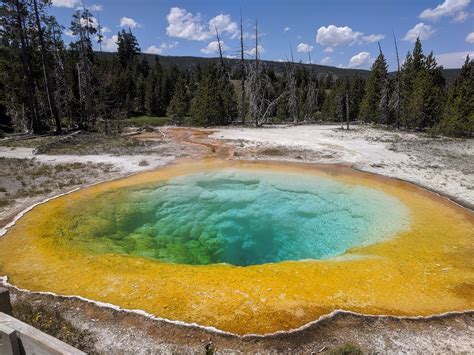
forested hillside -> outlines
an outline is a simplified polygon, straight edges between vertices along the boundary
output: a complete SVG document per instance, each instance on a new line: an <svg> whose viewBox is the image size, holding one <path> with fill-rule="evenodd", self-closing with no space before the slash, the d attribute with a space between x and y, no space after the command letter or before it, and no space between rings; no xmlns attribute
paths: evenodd
<svg viewBox="0 0 474 355"><path fill-rule="evenodd" d="M141 55L140 45L131 30L118 32L118 52L114 54L94 53L93 41L102 42L101 27L94 24L89 10L77 10L73 17L69 29L76 39L67 47L62 40L63 29L49 13L49 3L41 1L5 0L1 4L0 49L0 128L3 132L26 131L37 133L54 130L59 133L64 129L100 129L106 131L119 130L123 120L135 116L167 116L177 125L209 126L235 124L250 124L258 126L271 123L291 122L295 124L326 121L360 121L416 130L428 130L449 135L470 136L474 130L474 61L468 58L454 80L449 84L443 70L437 63L433 53L425 53L419 39L400 65L399 71L390 74L382 49L370 71L342 69L290 62L284 63L262 61L257 54L253 59L228 60L224 58L206 59L190 57L164 57Z"/></svg>

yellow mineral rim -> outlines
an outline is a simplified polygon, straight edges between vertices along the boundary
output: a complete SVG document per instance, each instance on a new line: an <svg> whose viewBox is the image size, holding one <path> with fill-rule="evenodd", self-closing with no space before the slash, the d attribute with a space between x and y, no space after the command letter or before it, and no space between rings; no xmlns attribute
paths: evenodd
<svg viewBox="0 0 474 355"><path fill-rule="evenodd" d="M57 198L36 207L20 219L0 240L0 275L7 275L11 284L33 291L48 291L63 295L78 295L89 299L113 304L128 309L139 309L162 318L207 326L238 334L263 334L297 328L337 309L342 309L367 314L406 316L423 316L448 312L474 309L474 213L442 197L405 182L356 171L348 167L266 162L237 162L206 160L195 162L185 162L162 169L92 186ZM219 264L200 266L164 263L149 258L112 254L91 254L79 249L71 248L68 243L51 243L47 233L61 233L67 241L68 231L61 229L62 221L58 219L58 211L65 211L79 201L84 201L109 190L163 180L195 172L205 171L220 168L288 172L327 177L344 183L372 187L397 198L409 208L411 219L410 227L393 238L369 246L350 249L342 256L326 260L295 261L242 267Z"/></svg>

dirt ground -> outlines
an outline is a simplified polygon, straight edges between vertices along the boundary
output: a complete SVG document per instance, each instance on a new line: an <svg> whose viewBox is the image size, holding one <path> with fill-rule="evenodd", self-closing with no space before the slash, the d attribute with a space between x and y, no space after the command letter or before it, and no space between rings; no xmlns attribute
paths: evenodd
<svg viewBox="0 0 474 355"><path fill-rule="evenodd" d="M0 230L22 210L47 198L87 185L161 167L182 158L201 159L209 157L223 159L254 159L349 164L356 168L410 181L447 196L472 209L474 202L474 140L435 138L420 134L396 132L362 126L346 131L333 126L296 126L258 129L234 127L211 130L166 127L147 131L130 130L121 136L107 137L84 133L63 137L45 137L20 141L0 141ZM66 338L65 340L92 353L237 353L360 353L392 352L401 353L474 353L474 312L429 318L407 318L364 316L346 312L336 312L326 318L295 331L267 336L249 336L243 337L215 332L199 327L187 326L95 304L78 298L67 298L18 290L10 286L14 308L19 313L28 311L34 315L49 312L77 333L78 339ZM18 318L31 319L31 315L19 314ZM61 332L54 330L52 334L61 338Z"/></svg>
<svg viewBox="0 0 474 355"><path fill-rule="evenodd" d="M225 128L214 132L210 137L223 140L234 146L236 158L255 159L296 160L306 162L329 163L346 163L358 169L408 181L437 192L473 209L474 203L474 139L454 139L443 137L432 137L426 134L407 132L393 131L365 126L353 126L349 131L341 130L338 126L324 125L306 125L263 129L243 128Z"/></svg>

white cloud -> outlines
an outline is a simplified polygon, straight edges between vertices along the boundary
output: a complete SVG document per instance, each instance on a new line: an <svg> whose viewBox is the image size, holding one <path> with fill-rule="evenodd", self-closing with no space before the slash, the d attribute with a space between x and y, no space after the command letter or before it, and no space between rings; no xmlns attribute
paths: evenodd
<svg viewBox="0 0 474 355"><path fill-rule="evenodd" d="M201 14L198 13L195 15L185 9L177 7L171 7L169 14L165 17L168 21L168 26L166 30L167 35L171 37L182 38L197 41L204 41L215 36L216 27L219 33L227 33L233 38L237 37L239 33L239 28L236 22L233 22L229 14L220 14L210 19L207 24L202 21Z"/></svg>
<svg viewBox="0 0 474 355"><path fill-rule="evenodd" d="M452 17L456 21L461 22L465 20L469 15L464 11L470 3L470 0L445 0L444 2L433 9L429 8L422 11L420 15L419 14L420 19L431 21L436 21L445 16Z"/></svg>
<svg viewBox="0 0 474 355"><path fill-rule="evenodd" d="M86 27L88 26L97 29L99 25L98 21L95 17L91 16L92 17L88 17L88 19L84 18L80 18L80 23L82 27Z"/></svg>
<svg viewBox="0 0 474 355"><path fill-rule="evenodd" d="M331 47L328 47L324 49L324 52L327 53L333 53L334 51L335 50Z"/></svg>
<svg viewBox="0 0 474 355"><path fill-rule="evenodd" d="M210 38L210 34L207 28L201 22L201 18L200 14L194 15L186 10L176 7L172 7L167 17L168 24L167 31L168 36L173 37L186 39L191 40L205 40Z"/></svg>
<svg viewBox="0 0 474 355"><path fill-rule="evenodd" d="M109 33L111 32L111 29L105 26L101 29L102 34Z"/></svg>
<svg viewBox="0 0 474 355"><path fill-rule="evenodd" d="M350 68L368 68L373 61L373 59L370 54L371 53L365 52L361 52L356 55L353 56L350 60L348 66Z"/></svg>
<svg viewBox="0 0 474 355"><path fill-rule="evenodd" d="M297 52L303 53L307 53L312 51L313 47L313 46L310 45L305 43L299 43L297 47Z"/></svg>
<svg viewBox="0 0 474 355"><path fill-rule="evenodd" d="M237 23L232 21L231 16L227 14L220 14L214 17L206 24L203 22L199 13L195 15L182 8L172 7L167 17L168 24L167 29L167 35L173 37L201 41L207 40L215 35L215 30L216 26L220 33L228 33L234 39L239 33L238 27Z"/></svg>
<svg viewBox="0 0 474 355"><path fill-rule="evenodd" d="M461 23L465 21L466 19L470 17L470 15L469 13L464 11L461 11L453 17L454 21L457 22Z"/></svg>
<svg viewBox="0 0 474 355"><path fill-rule="evenodd" d="M418 23L418 24L408 31L403 39L407 41L414 42L415 42L418 37L422 40L426 40L430 38L435 32L435 31L430 25L426 25L423 23Z"/></svg>
<svg viewBox="0 0 474 355"><path fill-rule="evenodd" d="M63 32L64 34L65 35L69 37L75 37L75 36L71 30L68 29Z"/></svg>
<svg viewBox="0 0 474 355"><path fill-rule="evenodd" d="M253 49L246 50L245 53L250 56L255 57L256 52L255 48L251 48ZM264 47L260 45L258 45L258 53L260 57L265 51Z"/></svg>
<svg viewBox="0 0 474 355"><path fill-rule="evenodd" d="M320 64L325 65L327 65L331 63L332 62L332 58L328 56L327 56L323 58L322 58L320 62Z"/></svg>
<svg viewBox="0 0 474 355"><path fill-rule="evenodd" d="M467 56L468 56L469 54L470 58L474 58L474 51L467 51L463 52L457 52L440 54L436 55L436 57L438 64L443 66L445 68L461 68L464 63Z"/></svg>
<svg viewBox="0 0 474 355"><path fill-rule="evenodd" d="M52 6L57 7L75 8L79 6L80 5L80 1L78 0L53 0L52 2Z"/></svg>
<svg viewBox="0 0 474 355"><path fill-rule="evenodd" d="M468 34L465 40L466 40L466 42L473 44L474 44L474 32L472 32Z"/></svg>
<svg viewBox="0 0 474 355"><path fill-rule="evenodd" d="M291 28L289 27L285 27L284 30L284 32L287 32L291 30Z"/></svg>
<svg viewBox="0 0 474 355"><path fill-rule="evenodd" d="M239 34L238 29L237 23L233 22L231 19L230 15L226 14L220 14L212 18L209 22L209 31L214 33L217 26L217 30L221 33L226 32L232 36L232 38Z"/></svg>
<svg viewBox="0 0 474 355"><path fill-rule="evenodd" d="M176 48L178 46L178 42L173 42L169 43L163 43L159 46L152 45L148 47L145 51L145 53L155 54L160 55L158 54L162 54L166 51L170 49Z"/></svg>
<svg viewBox="0 0 474 355"><path fill-rule="evenodd" d="M120 27L128 27L130 28L141 27L141 25L133 19L131 18L126 17L122 17L120 20Z"/></svg>
<svg viewBox="0 0 474 355"><path fill-rule="evenodd" d="M366 43L371 43L376 42L384 38L386 36L379 34L373 34L366 36L361 32L353 31L349 26L341 27L337 27L333 25L330 25L326 27L323 26L318 29L316 37L316 42L322 45L332 46L345 45L361 44Z"/></svg>
<svg viewBox="0 0 474 355"><path fill-rule="evenodd" d="M97 4L92 4L89 8L89 10L97 12L103 11L103 5Z"/></svg>
<svg viewBox="0 0 474 355"><path fill-rule="evenodd" d="M102 46L102 50L108 52L113 52L117 51L118 44L117 46L118 36L116 35L114 35L111 37L104 36Z"/></svg>
<svg viewBox="0 0 474 355"><path fill-rule="evenodd" d="M219 45L218 41L212 41L205 47L201 49L201 52L207 54L217 53L219 50ZM222 51L224 51L228 49L230 47L227 47L223 41L220 41Z"/></svg>

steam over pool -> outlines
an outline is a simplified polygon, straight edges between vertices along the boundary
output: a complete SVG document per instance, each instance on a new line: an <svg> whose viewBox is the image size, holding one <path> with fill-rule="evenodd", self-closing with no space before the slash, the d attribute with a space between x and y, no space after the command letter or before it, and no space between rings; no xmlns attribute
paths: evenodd
<svg viewBox="0 0 474 355"><path fill-rule="evenodd" d="M166 262L198 265L224 263L243 266L292 260L313 259L326 259L342 254L349 248L368 245L396 234L408 226L409 212L399 200L380 191L361 186L352 186L324 178L289 173L249 172L234 170L220 170L212 172L192 174L172 179L157 186L143 186L111 192L96 198L101 208L87 216L87 207L82 214L78 237L85 247L106 252L111 251L154 258Z"/></svg>

